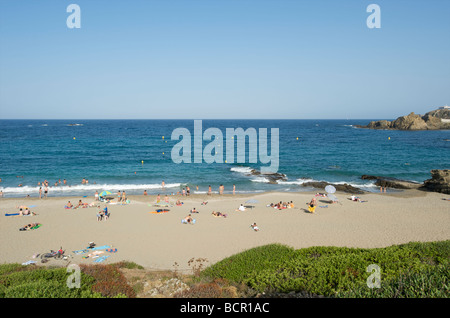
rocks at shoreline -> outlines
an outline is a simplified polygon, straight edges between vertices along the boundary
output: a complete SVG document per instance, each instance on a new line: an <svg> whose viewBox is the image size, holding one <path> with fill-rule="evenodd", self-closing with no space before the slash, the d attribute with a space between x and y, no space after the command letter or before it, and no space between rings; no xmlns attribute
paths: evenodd
<svg viewBox="0 0 450 318"><path fill-rule="evenodd" d="M416 189L421 188L422 184L415 182L397 179L396 178L377 176L363 175L360 179L367 180L376 180L375 185L382 187L400 189Z"/></svg>
<svg viewBox="0 0 450 318"><path fill-rule="evenodd" d="M380 187L403 190L414 189L425 191L438 192L446 194L450 194L450 170L446 169L442 170L435 169L431 171L431 179L426 180L422 183L388 177L368 175L362 175L361 180L376 180L375 185ZM324 190L327 185L331 185L335 187L337 191L354 194L364 194L366 191L345 183L346 184L334 184L323 181L312 181L301 184L304 187L310 187ZM287 181L286 175L281 173L264 174L257 170L253 169L249 173L249 175L258 176L262 176L267 179L267 183L276 184L280 181Z"/></svg>
<svg viewBox="0 0 450 318"><path fill-rule="evenodd" d="M446 169L442 170L438 170L436 168L435 170L431 170L431 179L426 180L424 181L423 188L429 191L437 192L446 194L450 194L450 170Z"/></svg>
<svg viewBox="0 0 450 318"><path fill-rule="evenodd" d="M331 185L335 187L337 191L340 191L353 194L362 194L366 193L362 190L358 188L352 186L348 184L333 184L322 181L319 181L315 182L306 182L302 184L302 186L307 187L311 187L321 189L325 189L326 185Z"/></svg>
<svg viewBox="0 0 450 318"><path fill-rule="evenodd" d="M277 184L277 181L281 180L282 181L286 181L287 179L286 175L281 173L278 173L264 174L259 171L255 169L251 169L250 173L248 174L255 176L264 176L268 181L267 183L273 184Z"/></svg>
<svg viewBox="0 0 450 318"><path fill-rule="evenodd" d="M450 108L444 108L431 111L422 116L412 112L408 115L399 117L393 121L382 120L378 121L372 121L366 126L359 125L355 125L356 127L361 128L375 129L394 130L435 130L450 129Z"/></svg>

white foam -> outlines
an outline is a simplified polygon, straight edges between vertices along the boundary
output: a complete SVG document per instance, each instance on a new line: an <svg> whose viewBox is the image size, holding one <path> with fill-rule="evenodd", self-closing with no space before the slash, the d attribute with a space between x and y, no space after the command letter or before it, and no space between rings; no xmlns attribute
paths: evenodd
<svg viewBox="0 0 450 318"><path fill-rule="evenodd" d="M307 182L318 182L317 180L311 179L304 179L300 178L294 181L288 181L278 180L277 182L278 184L291 185L301 185Z"/></svg>
<svg viewBox="0 0 450 318"><path fill-rule="evenodd" d="M92 191L92 192L99 191L112 191L135 190L160 189L162 184L89 184L81 185L48 187L49 193L56 192L60 193L67 192ZM2 188L2 190L5 194L10 193L25 193L23 194L32 193L39 193L39 186L34 187L30 186L23 186L21 187L10 187ZM180 187L183 183L173 183L169 184L165 184L165 188L175 188ZM45 187L42 187L43 192Z"/></svg>
<svg viewBox="0 0 450 318"><path fill-rule="evenodd" d="M249 167L234 167L230 168L230 171L232 171L248 175L249 174L251 174L251 172L253 169Z"/></svg>

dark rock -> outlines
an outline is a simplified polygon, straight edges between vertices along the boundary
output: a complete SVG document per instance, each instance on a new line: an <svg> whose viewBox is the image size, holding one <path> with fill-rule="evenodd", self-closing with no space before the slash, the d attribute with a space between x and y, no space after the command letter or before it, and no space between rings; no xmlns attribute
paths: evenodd
<svg viewBox="0 0 450 318"><path fill-rule="evenodd" d="M255 169L253 169L250 171L250 175L260 176L264 176L267 180L268 178L268 183L272 184L276 184L278 180L285 181L287 180L286 174L278 173L264 174L259 171Z"/></svg>
<svg viewBox="0 0 450 318"><path fill-rule="evenodd" d="M434 169L435 170L431 170L431 179L425 180L423 185L423 189L430 191L442 193L446 194L450 194L450 170L446 169L442 170Z"/></svg>
<svg viewBox="0 0 450 318"><path fill-rule="evenodd" d="M376 180L375 185L382 187L392 188L399 189L417 189L422 186L420 183L404 180L396 179L396 178L377 176L363 175L362 174L361 179L366 180Z"/></svg>
<svg viewBox="0 0 450 318"><path fill-rule="evenodd" d="M340 191L348 193L357 194L362 194L366 193L362 190L358 188L352 186L348 184L333 184L322 181L318 181L316 182L306 182L302 184L302 186L309 187L311 187L321 189L325 189L326 185L331 185L335 187L337 191Z"/></svg>

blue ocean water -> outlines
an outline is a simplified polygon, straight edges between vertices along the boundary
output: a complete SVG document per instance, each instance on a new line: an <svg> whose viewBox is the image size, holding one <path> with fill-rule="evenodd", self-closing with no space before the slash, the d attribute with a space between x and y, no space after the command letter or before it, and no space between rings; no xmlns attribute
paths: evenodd
<svg viewBox="0 0 450 318"><path fill-rule="evenodd" d="M200 192L206 192L210 184L214 192L223 184L228 194L235 183L237 194L270 191L304 191L309 189L301 186L304 182L316 180L337 183L347 183L371 191L378 191L371 181L361 180L361 174L379 175L421 182L430 178L430 169L448 169L450 165L450 131L390 131L361 129L354 126L367 124L370 120L202 120L203 130L212 127L221 130L225 139L226 128L256 128L279 129L279 173L285 174L287 179L276 184L268 184L264 176L255 176L248 173L251 168L259 169L265 165L259 162L255 164L245 163L173 163L171 156L172 149L179 141L170 139L175 128L186 128L194 136L194 120L0 120L0 187L5 197L38 196L38 183L48 179L50 185L49 196L92 195L96 191L125 191L129 194L142 194L145 189L150 194L176 193L188 184L193 191L198 186ZM54 185L65 179L66 185ZM88 179L89 184L82 184L82 178ZM161 182L165 181L166 189L162 191ZM267 147L270 154L270 134ZM210 141L203 141L204 148Z"/></svg>

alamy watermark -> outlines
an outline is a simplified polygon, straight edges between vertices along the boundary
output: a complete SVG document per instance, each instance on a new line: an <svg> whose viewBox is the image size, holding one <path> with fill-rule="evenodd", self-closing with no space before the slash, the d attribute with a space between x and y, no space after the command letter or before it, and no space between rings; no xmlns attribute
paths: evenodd
<svg viewBox="0 0 450 318"><path fill-rule="evenodd" d="M248 163L258 163L258 159L261 164L265 164L267 166L261 166L261 173L265 174L276 173L279 167L279 128L271 128L270 133L270 155L268 149L268 128L259 128L258 131L254 128L226 128L225 135L225 150L224 147L224 136L221 130L217 128L208 128L203 133L202 120L194 120L194 126L193 137L187 128L178 128L174 129L171 135L171 140L180 140L172 149L171 154L171 158L174 163L227 163L231 164L235 162L235 145L236 147L236 163L246 163L246 141L248 138ZM204 148L203 141L210 141ZM194 149L194 154L192 159L192 145ZM224 149L225 151L225 160L224 157Z"/></svg>
<svg viewBox="0 0 450 318"><path fill-rule="evenodd" d="M381 28L381 10L379 5L377 4L371 4L367 6L366 11L366 12L371 13L367 18L366 23L367 27L371 29L376 28Z"/></svg>
<svg viewBox="0 0 450 318"><path fill-rule="evenodd" d="M375 288L381 288L381 271L380 267L376 264L371 264L366 268L366 272L370 273L372 274L368 277L366 282L368 287L372 289Z"/></svg>
<svg viewBox="0 0 450 318"><path fill-rule="evenodd" d="M67 268L67 272L72 274L69 276L66 281L66 284L69 289L76 288L80 288L81 284L81 272L80 267L76 264L70 264Z"/></svg>

